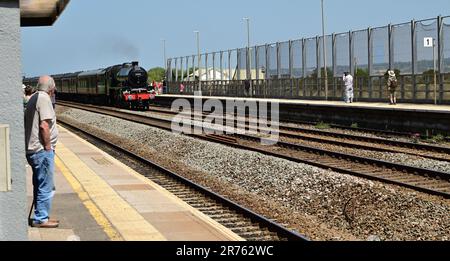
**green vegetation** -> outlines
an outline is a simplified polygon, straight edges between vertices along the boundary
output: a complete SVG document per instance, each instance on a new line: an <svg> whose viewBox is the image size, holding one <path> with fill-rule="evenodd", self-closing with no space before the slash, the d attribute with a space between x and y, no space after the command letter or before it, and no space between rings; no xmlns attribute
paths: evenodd
<svg viewBox="0 0 450 261"><path fill-rule="evenodd" d="M330 129L331 128L329 124L322 122L320 122L316 124L315 128L318 129L322 130L326 129Z"/></svg>
<svg viewBox="0 0 450 261"><path fill-rule="evenodd" d="M334 75L333 77L333 73L332 69L328 68L327 69L327 77L331 83L331 80L332 82ZM318 73L317 75L318 70L316 68L313 73L308 77L315 79L319 78L318 77ZM320 75L322 79L325 73L325 71L323 67L320 70Z"/></svg>
<svg viewBox="0 0 450 261"><path fill-rule="evenodd" d="M358 128L358 126L359 128L358 123L353 123L351 126L351 128Z"/></svg>
<svg viewBox="0 0 450 261"><path fill-rule="evenodd" d="M434 136L433 136L427 140L427 142L434 143L441 143L445 141L445 137L441 134L439 134Z"/></svg>
<svg viewBox="0 0 450 261"><path fill-rule="evenodd" d="M148 78L149 82L154 82L152 81L158 82L162 82L165 77L165 69L160 67L156 67L151 69L148 71Z"/></svg>
<svg viewBox="0 0 450 261"><path fill-rule="evenodd" d="M355 74L356 77L364 77L368 78L369 76L369 71L366 69L364 69L358 68Z"/></svg>

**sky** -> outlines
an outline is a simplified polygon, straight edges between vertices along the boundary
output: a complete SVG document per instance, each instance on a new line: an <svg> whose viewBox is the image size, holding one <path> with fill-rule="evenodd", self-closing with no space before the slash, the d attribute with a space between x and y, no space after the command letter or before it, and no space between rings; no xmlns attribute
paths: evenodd
<svg viewBox="0 0 450 261"><path fill-rule="evenodd" d="M70 4L53 27L38 27L22 28L22 62L24 76L32 76L80 71L107 67L111 65L137 60L144 68L148 69L159 66L164 67L163 45L161 38L166 40L167 58L191 55L197 53L197 45L195 31L200 31L201 53L239 48L247 45L247 29L244 17L250 17L251 45L255 45L311 37L322 34L321 11L320 0L228 0L224 1L210 0L126 0L71 0ZM325 0L326 34L337 33L374 27L435 17L450 15L450 0Z"/></svg>

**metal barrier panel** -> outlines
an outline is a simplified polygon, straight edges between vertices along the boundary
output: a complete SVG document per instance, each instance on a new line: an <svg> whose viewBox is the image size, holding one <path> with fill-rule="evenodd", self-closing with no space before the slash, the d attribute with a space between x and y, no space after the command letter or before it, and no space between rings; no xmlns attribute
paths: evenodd
<svg viewBox="0 0 450 261"><path fill-rule="evenodd" d="M335 67L334 76L338 77L342 76L344 72L350 72L350 41L348 32L343 34L339 34L335 36L336 63Z"/></svg>
<svg viewBox="0 0 450 261"><path fill-rule="evenodd" d="M292 42L292 60L293 58L292 64L293 68L292 69L293 78L299 78L303 77L303 47L302 40L297 40Z"/></svg>
<svg viewBox="0 0 450 261"><path fill-rule="evenodd" d="M185 67L185 57L181 57L180 60L180 74L179 81L184 81Z"/></svg>
<svg viewBox="0 0 450 261"><path fill-rule="evenodd" d="M433 48L425 47L424 40L426 38L431 38L435 39L437 44L438 33L437 26L437 19L432 19L434 20L420 21L416 22L415 28L416 42L416 60L415 73L420 75L416 76L416 88L415 95L416 99L430 100L434 98L434 79L433 74L434 70L433 57ZM437 59L437 53L436 56Z"/></svg>
<svg viewBox="0 0 450 261"><path fill-rule="evenodd" d="M257 70L256 65L256 47L251 47L249 53L249 67L250 79L256 79Z"/></svg>
<svg viewBox="0 0 450 261"><path fill-rule="evenodd" d="M396 25L392 27L393 46L393 68L400 71L400 74L403 75L412 74L412 58L411 27L411 23L406 23L408 24Z"/></svg>
<svg viewBox="0 0 450 261"><path fill-rule="evenodd" d="M333 57L333 44L332 37L331 35L327 35L326 37L325 35L326 55L326 66L330 76L332 75ZM319 50L318 54L319 58L319 66L317 67L321 68L320 73L320 77L323 77L323 73L324 61L323 41L323 37L319 37Z"/></svg>
<svg viewBox="0 0 450 261"><path fill-rule="evenodd" d="M377 76L384 75L389 68L389 31L387 26L385 27L381 27L372 29L371 45L372 51L371 53L372 57L372 63L370 75Z"/></svg>
<svg viewBox="0 0 450 261"><path fill-rule="evenodd" d="M220 68L220 63L219 65L220 59L220 52L219 54L215 52L212 55L212 69L213 73L212 78L213 81L221 80L221 75L219 70Z"/></svg>
<svg viewBox="0 0 450 261"><path fill-rule="evenodd" d="M277 46L276 44L272 44L267 46L267 58L269 59L268 62L268 68L267 72L269 80L270 79L277 78L278 76L277 57Z"/></svg>
<svg viewBox="0 0 450 261"><path fill-rule="evenodd" d="M317 53L317 38L310 38L305 40L305 75L306 77L304 83L304 96L308 97L312 97L318 95L317 67L317 62L318 58Z"/></svg>
<svg viewBox="0 0 450 261"><path fill-rule="evenodd" d="M443 67L442 72L446 73L450 73L450 17L446 18L444 18L443 23L443 31L442 36L443 34L443 41L442 39L443 45ZM450 88L446 90L450 91Z"/></svg>
<svg viewBox="0 0 450 261"><path fill-rule="evenodd" d="M230 76L229 67L229 53L228 51L224 51L222 54L222 72L221 72L223 76L222 80L231 80Z"/></svg>
<svg viewBox="0 0 450 261"><path fill-rule="evenodd" d="M239 80L243 80L247 79L247 48L240 48L242 49L238 49L238 53L237 58L238 56L237 73L237 79Z"/></svg>
<svg viewBox="0 0 450 261"><path fill-rule="evenodd" d="M229 52L229 56L230 72L231 80L237 80L237 67L238 69L237 60L237 50L230 50Z"/></svg>
<svg viewBox="0 0 450 261"><path fill-rule="evenodd" d="M201 82L202 80L201 86L202 90L201 88L202 93L205 93L206 89L205 82L207 80L206 78L207 72L206 74L207 59L207 55L205 54L201 54L200 56L199 73L199 78Z"/></svg>
<svg viewBox="0 0 450 261"><path fill-rule="evenodd" d="M305 60L306 62L305 67L305 71L306 77L310 76L315 73L316 73L317 67L317 49L316 38L310 38L305 40Z"/></svg>
<svg viewBox="0 0 450 261"><path fill-rule="evenodd" d="M266 79L266 49L265 45L261 46L257 46L256 48L257 52L256 59L257 67L257 71L258 71L256 79L260 79L262 80Z"/></svg>
<svg viewBox="0 0 450 261"><path fill-rule="evenodd" d="M294 78L293 83L293 97L296 98L304 96L303 91L303 81L299 81L298 79L303 77L303 44L302 40L297 40L292 42L291 46L292 58L292 77Z"/></svg>
<svg viewBox="0 0 450 261"><path fill-rule="evenodd" d="M430 21L426 21L416 22L416 47L417 51L416 56L416 73L420 74L428 71L433 70L433 48L425 47L424 44L424 39L430 37L437 40L437 21L435 20Z"/></svg>
<svg viewBox="0 0 450 261"><path fill-rule="evenodd" d="M279 44L280 60L280 73L281 78L290 78L290 59L289 42L283 42Z"/></svg>
<svg viewBox="0 0 450 261"><path fill-rule="evenodd" d="M325 36L325 41L326 53L324 53L324 48L323 37L319 37L319 44L318 42L319 49L318 53L319 65L320 70L318 70L318 77L320 78L319 83L319 87L318 96L325 97L325 83L324 78L325 80L324 61L324 57L326 54L326 67L328 79L328 95L331 97L335 96L336 94L335 86L333 82L333 54L334 56L333 47L333 37L330 35Z"/></svg>
<svg viewBox="0 0 450 261"><path fill-rule="evenodd" d="M368 30L363 30L361 31L356 31L352 33L353 56L353 60L355 63L355 71L356 81L355 85L358 92L358 96L365 99L369 98L371 92L369 82L369 47Z"/></svg>

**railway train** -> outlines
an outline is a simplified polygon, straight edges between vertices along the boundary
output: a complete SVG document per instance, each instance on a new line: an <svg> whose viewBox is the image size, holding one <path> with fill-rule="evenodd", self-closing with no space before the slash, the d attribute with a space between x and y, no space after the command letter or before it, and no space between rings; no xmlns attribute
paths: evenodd
<svg viewBox="0 0 450 261"><path fill-rule="evenodd" d="M144 68L140 67L138 62L133 62L112 66L102 69L72 73L53 75L57 88L57 99L61 100L95 104L96 105L104 105L130 109L143 110L148 110L151 101L155 99L156 92L148 85L147 71ZM23 82L25 85L36 86L39 78L25 78Z"/></svg>

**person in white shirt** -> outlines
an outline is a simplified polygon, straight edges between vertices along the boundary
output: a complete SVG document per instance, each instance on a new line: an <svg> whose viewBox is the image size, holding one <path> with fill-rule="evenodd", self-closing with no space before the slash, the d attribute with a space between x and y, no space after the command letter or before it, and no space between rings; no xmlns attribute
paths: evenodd
<svg viewBox="0 0 450 261"><path fill-rule="evenodd" d="M344 98L346 103L353 103L354 97L353 78L354 77L347 72L345 72L343 78L343 79L345 86L345 98Z"/></svg>

